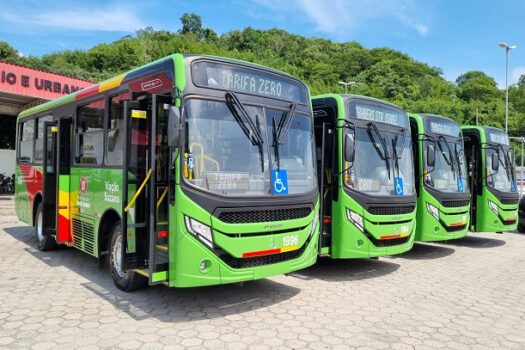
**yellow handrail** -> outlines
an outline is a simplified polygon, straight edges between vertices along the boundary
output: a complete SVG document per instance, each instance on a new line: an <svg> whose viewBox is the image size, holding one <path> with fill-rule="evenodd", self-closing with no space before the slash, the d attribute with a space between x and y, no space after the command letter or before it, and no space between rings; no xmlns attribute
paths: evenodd
<svg viewBox="0 0 525 350"><path fill-rule="evenodd" d="M146 177L133 197L124 210L126 212L133 206L136 200L144 188L145 186L152 174L152 169L149 169L148 173L147 173Z"/></svg>
<svg viewBox="0 0 525 350"><path fill-rule="evenodd" d="M158 209L165 197L168 191L168 188L166 188L163 192L156 205L157 210Z"/></svg>

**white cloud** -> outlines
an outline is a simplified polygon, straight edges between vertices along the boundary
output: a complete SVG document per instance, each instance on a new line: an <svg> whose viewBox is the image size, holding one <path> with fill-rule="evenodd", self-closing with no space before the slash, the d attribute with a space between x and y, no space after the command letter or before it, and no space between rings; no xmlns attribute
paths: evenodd
<svg viewBox="0 0 525 350"><path fill-rule="evenodd" d="M525 75L525 66L518 66L513 69L511 75L511 80L508 82L511 84L516 84L519 80L519 78L523 75Z"/></svg>
<svg viewBox="0 0 525 350"><path fill-rule="evenodd" d="M370 0L366 1L352 0L327 0L323 1L313 0L290 0L284 3L277 0L253 0L258 4L272 9L276 11L289 11L299 12L305 15L309 21L313 23L318 31L330 34L336 34L338 35L365 27L375 20L382 20L391 18L398 21L402 25L416 31L420 35L424 37L428 34L429 30L428 26L417 20L425 12L417 13L417 9L413 0Z"/></svg>
<svg viewBox="0 0 525 350"><path fill-rule="evenodd" d="M74 8L54 9L39 11L17 11L9 13L6 11L0 14L0 20L5 25L16 26L15 30L20 29L31 30L52 29L62 31L105 31L132 32L145 26L143 22L133 10L131 7L114 7L97 8L81 7Z"/></svg>

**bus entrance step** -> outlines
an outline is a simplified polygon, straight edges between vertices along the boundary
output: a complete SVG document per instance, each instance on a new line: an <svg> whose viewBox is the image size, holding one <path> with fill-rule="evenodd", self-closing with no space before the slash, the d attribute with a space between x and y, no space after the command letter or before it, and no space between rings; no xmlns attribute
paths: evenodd
<svg viewBox="0 0 525 350"><path fill-rule="evenodd" d="M168 251L168 246L166 245L156 245L156 248L161 251Z"/></svg>

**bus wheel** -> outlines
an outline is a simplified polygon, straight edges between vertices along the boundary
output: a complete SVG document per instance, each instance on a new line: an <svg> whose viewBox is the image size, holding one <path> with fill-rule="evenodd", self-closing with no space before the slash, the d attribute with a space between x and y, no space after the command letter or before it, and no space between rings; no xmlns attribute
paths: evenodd
<svg viewBox="0 0 525 350"><path fill-rule="evenodd" d="M38 249L42 251L47 251L52 250L56 248L56 243L55 238L49 235L44 235L44 230L42 216L43 218L43 205L44 204L40 203L37 208L34 222L36 235L37 245Z"/></svg>
<svg viewBox="0 0 525 350"><path fill-rule="evenodd" d="M517 228L518 232L523 233L525 233L525 225L524 225L520 223L519 223Z"/></svg>
<svg viewBox="0 0 525 350"><path fill-rule="evenodd" d="M147 280L144 276L140 275L132 270L122 270L122 239L121 237L122 233L121 224L117 223L112 229L111 233L109 266L113 280L117 288L127 292L139 289L145 287L147 284Z"/></svg>

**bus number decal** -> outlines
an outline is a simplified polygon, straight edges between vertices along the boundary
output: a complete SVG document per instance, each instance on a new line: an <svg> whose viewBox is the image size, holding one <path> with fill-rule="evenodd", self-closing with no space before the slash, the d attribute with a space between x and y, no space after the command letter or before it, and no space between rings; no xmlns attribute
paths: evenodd
<svg viewBox="0 0 525 350"><path fill-rule="evenodd" d="M290 236L284 236L283 239L283 247L295 246L298 245L299 241L299 239L298 235L292 235Z"/></svg>

